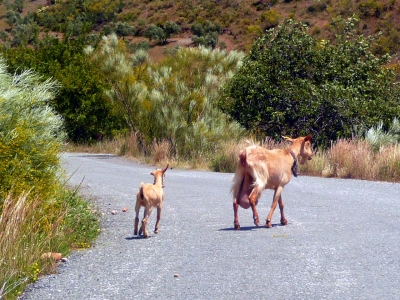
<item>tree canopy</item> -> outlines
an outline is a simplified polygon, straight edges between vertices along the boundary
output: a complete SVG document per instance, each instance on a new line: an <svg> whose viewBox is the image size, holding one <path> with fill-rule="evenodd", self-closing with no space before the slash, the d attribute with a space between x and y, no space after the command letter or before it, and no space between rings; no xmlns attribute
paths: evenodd
<svg viewBox="0 0 400 300"><path fill-rule="evenodd" d="M356 36L353 29L356 19L350 17L342 34L338 35L335 44L325 40L319 41L309 35L305 24L288 19L276 28L268 30L264 36L256 40L238 72L231 78L223 88L219 103L219 107L244 126L261 136L268 136L277 139L282 135L290 135L295 136L312 133L319 145L328 145L329 141L352 136L355 127L372 127L380 121L388 125L394 117L400 115L399 85L395 83L395 73L385 65L389 62L390 56L377 57L369 51L373 42L373 37Z"/></svg>

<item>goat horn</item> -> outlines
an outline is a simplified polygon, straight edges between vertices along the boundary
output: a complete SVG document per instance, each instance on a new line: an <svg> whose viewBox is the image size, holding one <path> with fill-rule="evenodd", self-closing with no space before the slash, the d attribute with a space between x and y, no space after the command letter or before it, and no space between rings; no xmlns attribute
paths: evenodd
<svg viewBox="0 0 400 300"><path fill-rule="evenodd" d="M166 164L168 165L164 168L166 169L163 169L163 173L166 172L167 168L168 170L169 164Z"/></svg>

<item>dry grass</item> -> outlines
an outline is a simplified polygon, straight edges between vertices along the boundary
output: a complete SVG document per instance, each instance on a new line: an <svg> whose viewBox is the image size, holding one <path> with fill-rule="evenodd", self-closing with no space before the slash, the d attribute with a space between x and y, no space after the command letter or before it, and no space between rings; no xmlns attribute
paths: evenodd
<svg viewBox="0 0 400 300"><path fill-rule="evenodd" d="M326 151L314 150L313 159L300 167L301 174L313 176L346 178L400 182L400 145L393 145L381 148L378 152L374 152L370 145L364 140L339 140ZM92 146L72 146L67 151L80 151L98 153L110 153L127 157L141 162L163 165L167 162L172 166L187 169L198 169L222 172L234 172L239 154L242 149L252 144L257 144L269 149L281 148L280 149L288 148L288 142L277 142L268 138L260 142L249 139L244 139L239 142L229 141L222 144L217 152L210 157L200 157L190 160L182 160L174 156L171 152L171 146L167 140L160 143L154 141L149 151L139 147L135 135L131 135L127 137L99 143Z"/></svg>
<svg viewBox="0 0 400 300"><path fill-rule="evenodd" d="M312 161L302 167L302 173L309 175L328 177L349 178L358 179L400 182L400 145L391 145L386 147L382 147L378 152L374 152L371 146L366 141L360 140L339 140L333 144L329 150L325 151L317 152Z"/></svg>
<svg viewBox="0 0 400 300"><path fill-rule="evenodd" d="M28 194L23 194L18 199L8 196L5 200L0 216L0 247L1 251L0 262L0 283L3 283L0 287L0 299L12 299L16 297L15 293L23 288L26 284L36 280L39 274L53 272L55 268L55 262L49 259L38 260L44 252L49 252L50 237L55 233L49 234L43 233L43 226L37 218L37 210L40 209L40 199L28 200ZM61 222L61 218L59 221L49 225L49 230L52 231L58 229Z"/></svg>
<svg viewBox="0 0 400 300"><path fill-rule="evenodd" d="M165 140L160 143L158 143L155 139L152 144L151 151L151 158L153 163L156 164L162 162L168 161L171 154L171 144L170 142Z"/></svg>

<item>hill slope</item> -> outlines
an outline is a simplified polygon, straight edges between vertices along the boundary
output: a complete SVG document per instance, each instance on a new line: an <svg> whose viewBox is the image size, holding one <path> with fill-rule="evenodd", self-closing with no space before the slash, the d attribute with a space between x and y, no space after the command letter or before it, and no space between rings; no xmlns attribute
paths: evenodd
<svg viewBox="0 0 400 300"><path fill-rule="evenodd" d="M143 40L143 34L147 27L152 24L163 26L166 21L173 21L181 27L183 33L170 39L169 47L180 43L184 45L190 44L191 28L194 23L204 24L209 21L220 28L219 42L218 46L229 50L236 49L246 51L257 37L267 29L274 26L280 21L286 18L291 18L306 22L310 27L310 33L317 38L326 39L333 39L346 18L356 14L360 20L358 26L359 34L374 35L381 31L383 33L378 39L378 44L373 51L379 54L389 52L393 54L400 51L400 6L396 5L397 0L360 0L356 1L342 0L301 0L297 1L285 0L188 0L184 1L164 0L127 0L123 1L101 0L96 1L36 0L23 3L23 0L16 0L10 4L1 4L0 11L0 29L4 33L0 36L5 44L13 35L12 15L6 11L20 12L22 17L28 15L40 25L41 32L52 32L60 36L68 30L79 32L103 33L117 26L124 26L130 30L130 34L124 35L127 40ZM153 56L162 55L162 51L152 49Z"/></svg>

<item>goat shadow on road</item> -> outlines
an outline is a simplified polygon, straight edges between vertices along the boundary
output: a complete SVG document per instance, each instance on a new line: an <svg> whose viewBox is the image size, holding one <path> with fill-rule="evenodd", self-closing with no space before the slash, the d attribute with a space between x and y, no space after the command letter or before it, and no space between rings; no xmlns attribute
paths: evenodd
<svg viewBox="0 0 400 300"><path fill-rule="evenodd" d="M262 225L258 226L246 226L242 227L241 225L240 230L242 231L247 231L261 229L268 229L270 228L266 228L265 225ZM233 227L219 229L218 231L236 231L236 229L232 226ZM272 227L280 227L285 225L278 223L276 224L272 224Z"/></svg>
<svg viewBox="0 0 400 300"><path fill-rule="evenodd" d="M148 239L152 237L151 235L147 238L146 238L143 236L133 236L125 237L126 240L135 240Z"/></svg>

